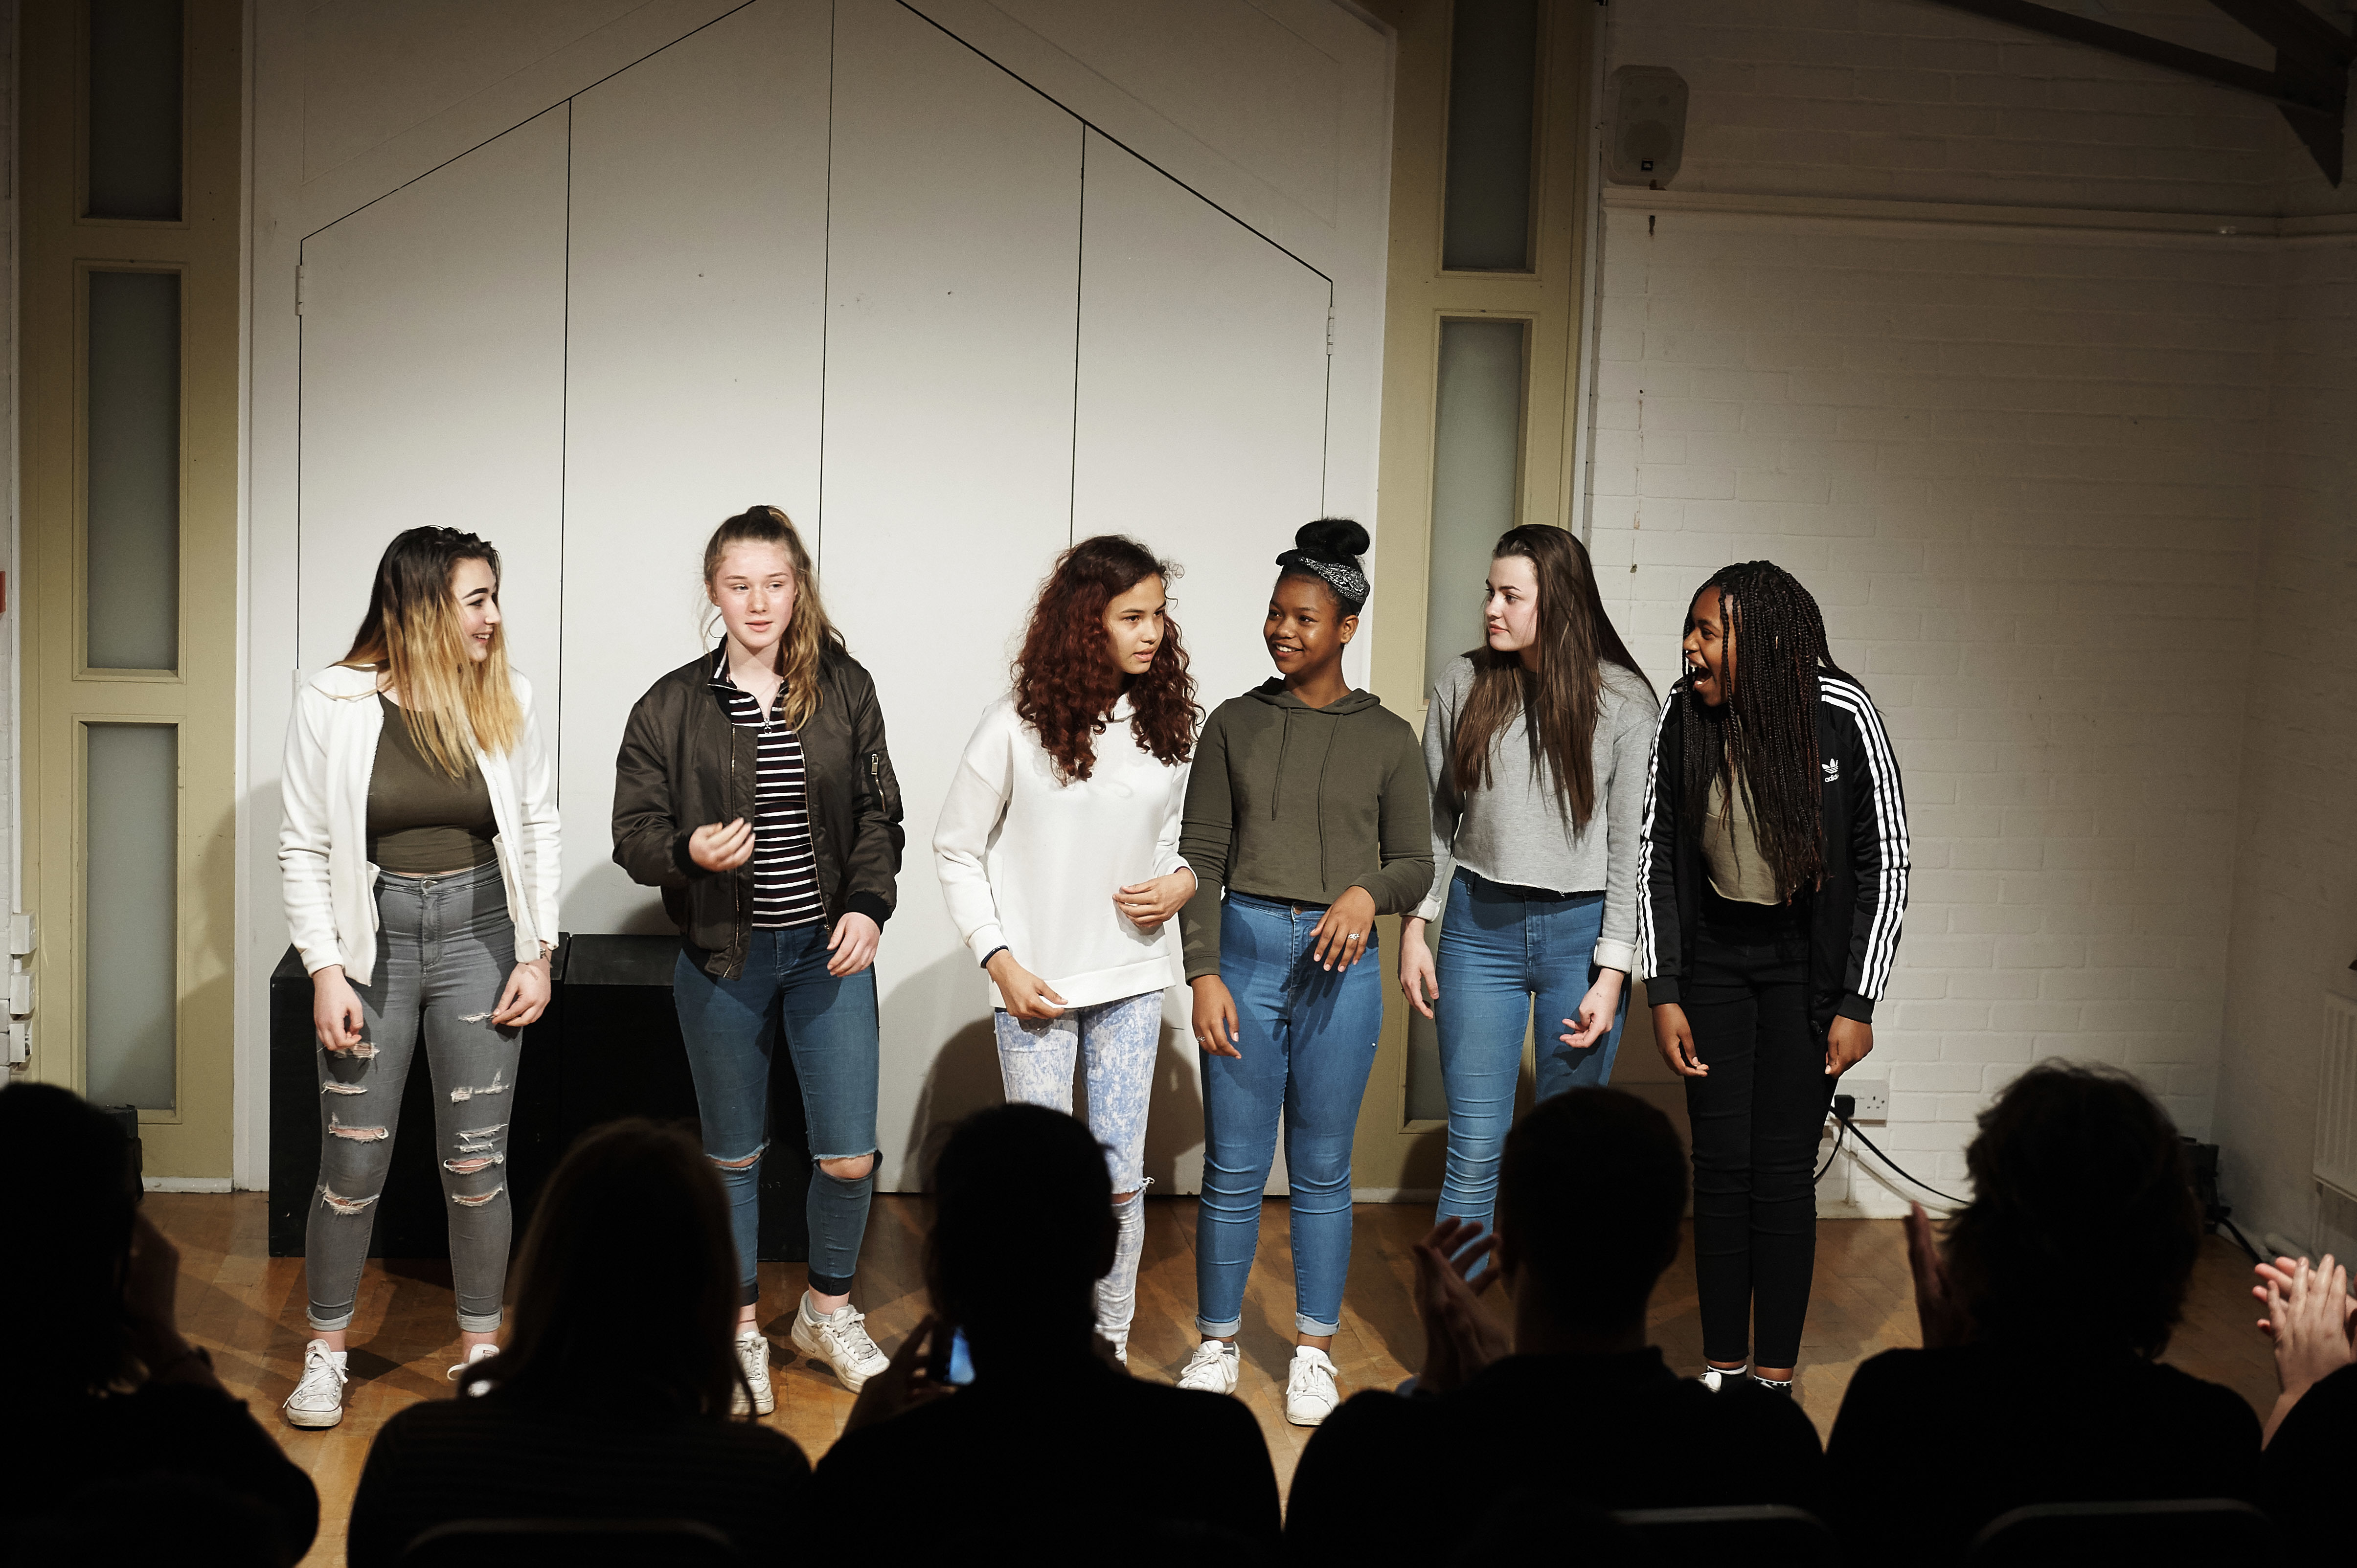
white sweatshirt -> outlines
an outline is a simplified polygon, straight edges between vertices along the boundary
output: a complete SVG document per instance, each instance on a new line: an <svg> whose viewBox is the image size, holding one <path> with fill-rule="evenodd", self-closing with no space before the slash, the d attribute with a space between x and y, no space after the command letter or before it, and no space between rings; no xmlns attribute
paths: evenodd
<svg viewBox="0 0 2357 1568"><path fill-rule="evenodd" d="M367 860L367 798L382 724L374 671L330 665L299 688L287 735L282 782L284 813L279 851L285 918L307 973L339 963L355 985L372 984L377 929L376 866ZM522 675L511 672L512 686L523 713L518 750L492 756L477 747L474 758L487 786L498 831L495 840L520 961L538 956L540 941L555 944L561 863L553 767L537 734L531 685Z"/></svg>
<svg viewBox="0 0 2357 1568"><path fill-rule="evenodd" d="M1143 931L1121 915L1113 899L1119 887L1177 871L1183 864L1177 851L1189 767L1165 765L1136 742L1125 698L1095 742L1092 778L1062 784L1039 740L1017 716L1010 694L988 707L970 739L943 803L933 840L937 869L951 918L979 963L1000 946L1073 1007L1103 1003L1165 988L1177 978L1164 930Z"/></svg>

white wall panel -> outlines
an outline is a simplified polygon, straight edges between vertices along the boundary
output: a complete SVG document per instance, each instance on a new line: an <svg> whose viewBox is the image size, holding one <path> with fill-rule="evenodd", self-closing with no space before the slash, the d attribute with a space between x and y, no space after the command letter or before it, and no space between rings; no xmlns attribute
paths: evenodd
<svg viewBox="0 0 2357 1568"><path fill-rule="evenodd" d="M1171 596L1205 712L1273 673L1260 634L1277 554L1321 508L1329 285L1325 278L1093 131L1087 142L1073 492L1074 535L1127 532L1185 569ZM1149 1124L1148 1171L1170 1192L1200 1188L1200 1069L1188 1027L1188 993L1174 987Z"/></svg>
<svg viewBox="0 0 2357 1568"><path fill-rule="evenodd" d="M656 677L701 650L700 549L717 521L759 502L780 506L816 541L824 312L829 8L822 0L764 0L724 18L582 94L574 104L565 532L564 919L566 929L670 931L658 898L612 864L609 829L615 751L630 708Z"/></svg>
<svg viewBox="0 0 2357 1568"><path fill-rule="evenodd" d="M375 566L387 542L402 530L430 523L479 532L501 551L510 660L533 680L544 740L557 743L560 505L563 459L566 111L560 105L308 238L303 249L297 633L300 666L310 670L343 655L365 609Z"/></svg>
<svg viewBox="0 0 2357 1568"><path fill-rule="evenodd" d="M878 685L907 810L909 852L877 966L883 1013L882 1186L915 1187L930 1129L1001 1097L985 983L946 916L931 861L930 834L962 746L984 706L1006 688L1007 653L1035 585L1070 534L1082 125L928 23L887 0L845 0L836 12L829 269L823 580L829 608Z"/></svg>

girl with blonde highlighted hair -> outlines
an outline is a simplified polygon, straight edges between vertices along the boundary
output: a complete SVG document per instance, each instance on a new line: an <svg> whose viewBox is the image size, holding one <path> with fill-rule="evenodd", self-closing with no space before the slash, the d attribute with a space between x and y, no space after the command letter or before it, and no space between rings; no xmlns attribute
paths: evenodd
<svg viewBox="0 0 2357 1568"><path fill-rule="evenodd" d="M313 983L321 1139L320 1182L311 1197L306 1247L311 1337L299 1383L282 1408L292 1425L326 1428L340 1422L350 1326L411 1063L422 1036L435 1087L436 1155L449 1211L452 1271L464 1358L453 1376L496 1348L511 1228L504 1162L522 1032L548 1004L561 856L553 769L536 732L530 683L506 665L499 554L486 540L450 528L423 527L397 535L380 562L365 618L347 657L307 680L297 694L285 747L280 858L287 924Z"/></svg>

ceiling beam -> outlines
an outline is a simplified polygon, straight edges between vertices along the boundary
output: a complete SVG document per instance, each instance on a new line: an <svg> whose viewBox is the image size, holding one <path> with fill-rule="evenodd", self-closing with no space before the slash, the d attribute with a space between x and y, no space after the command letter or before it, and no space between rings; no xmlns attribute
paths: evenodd
<svg viewBox="0 0 2357 1568"><path fill-rule="evenodd" d="M2211 0L2217 7L2277 48L2276 70L2268 70L2029 0L1932 0L1938 4L2029 30L2087 46L2261 97L2276 103L2335 187L2341 183L2349 69L2357 53L2357 42L2296 0Z"/></svg>

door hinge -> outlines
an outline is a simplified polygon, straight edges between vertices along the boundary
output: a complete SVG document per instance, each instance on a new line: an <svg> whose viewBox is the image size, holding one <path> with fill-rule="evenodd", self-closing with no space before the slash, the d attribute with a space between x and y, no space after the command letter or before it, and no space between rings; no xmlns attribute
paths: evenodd
<svg viewBox="0 0 2357 1568"><path fill-rule="evenodd" d="M1326 326L1326 352L1329 360L1333 352L1335 315L1332 307L1329 304Z"/></svg>
<svg viewBox="0 0 2357 1568"><path fill-rule="evenodd" d="M298 317L305 313L307 302L307 266L298 264L296 279L296 308Z"/></svg>

